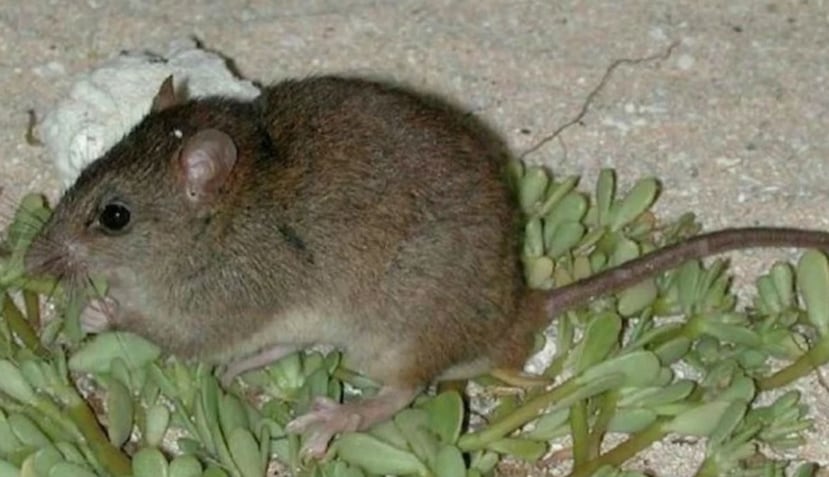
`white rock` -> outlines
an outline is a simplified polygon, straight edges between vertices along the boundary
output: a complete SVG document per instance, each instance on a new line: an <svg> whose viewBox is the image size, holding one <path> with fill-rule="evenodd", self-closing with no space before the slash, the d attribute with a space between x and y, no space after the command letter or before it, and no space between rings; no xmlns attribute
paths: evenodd
<svg viewBox="0 0 829 477"><path fill-rule="evenodd" d="M65 187L71 185L84 167L99 157L116 143L138 123L148 112L154 96L163 80L172 73L177 91L184 86L189 98L213 95L220 95L248 100L259 95L259 89L249 81L237 78L227 67L225 60L217 54L200 49L191 39L172 43L167 54L161 56L148 53L125 53L105 62L87 75L78 79L68 96L46 115L38 130L57 169L59 176Z"/></svg>

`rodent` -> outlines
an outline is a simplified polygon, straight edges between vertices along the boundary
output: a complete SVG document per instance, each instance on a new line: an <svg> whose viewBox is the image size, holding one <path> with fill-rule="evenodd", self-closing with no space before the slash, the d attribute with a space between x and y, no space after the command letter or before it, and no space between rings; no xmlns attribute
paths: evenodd
<svg viewBox="0 0 829 477"><path fill-rule="evenodd" d="M308 433L305 451L319 456L337 432L367 428L408 405L420 390L435 380L470 378L493 369L521 369L530 352L533 334L564 310L627 287L685 261L733 249L762 246L829 248L829 233L778 228L731 229L698 236L568 286L545 292L530 290L524 283L519 249L520 212L501 171L510 153L492 129L443 99L372 79L325 76L278 82L252 102L213 97L181 102L169 77L159 89L149 114L111 150L87 167L61 199L25 257L29 274L49 273L72 281L99 274L109 281L109 296L89 304L83 322L90 331L113 328L136 332L180 356L229 364L224 381L310 344L331 344L344 351L351 365L383 385L377 396L343 404L322 400L289 425L289 430Z"/></svg>

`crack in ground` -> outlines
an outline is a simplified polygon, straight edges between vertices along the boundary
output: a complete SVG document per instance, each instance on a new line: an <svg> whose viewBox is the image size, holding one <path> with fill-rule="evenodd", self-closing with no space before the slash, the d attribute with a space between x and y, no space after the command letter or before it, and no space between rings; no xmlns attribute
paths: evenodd
<svg viewBox="0 0 829 477"><path fill-rule="evenodd" d="M576 116L561 125L548 135L542 138L534 145L530 147L519 155L519 159L523 160L527 156L537 151L550 142L560 138L560 136L565 130L578 123L584 118L598 95L604 88L617 68L623 65L636 65L653 61L665 61L672 55L673 51L680 43L678 40L673 42L663 52L643 57L635 58L620 58L613 61L606 69L598 84L589 92ZM566 151L565 145L561 142L562 146Z"/></svg>

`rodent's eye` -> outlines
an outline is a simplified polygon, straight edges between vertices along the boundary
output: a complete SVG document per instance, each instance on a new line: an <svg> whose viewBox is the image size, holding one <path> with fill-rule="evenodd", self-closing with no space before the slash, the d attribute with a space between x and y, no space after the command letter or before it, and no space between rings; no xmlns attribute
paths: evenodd
<svg viewBox="0 0 829 477"><path fill-rule="evenodd" d="M99 212L97 223L107 232L114 233L123 232L129 224L131 219L131 213L128 207L124 204L118 201L114 201L106 204Z"/></svg>

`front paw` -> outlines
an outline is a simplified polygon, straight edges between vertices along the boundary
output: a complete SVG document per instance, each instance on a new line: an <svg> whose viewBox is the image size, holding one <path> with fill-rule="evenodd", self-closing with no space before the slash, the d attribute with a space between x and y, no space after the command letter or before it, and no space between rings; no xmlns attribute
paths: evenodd
<svg viewBox="0 0 829 477"><path fill-rule="evenodd" d="M115 321L116 314L118 311L118 304L114 299L107 297L91 300L81 314L80 321L83 332L93 334L102 332L112 328Z"/></svg>

